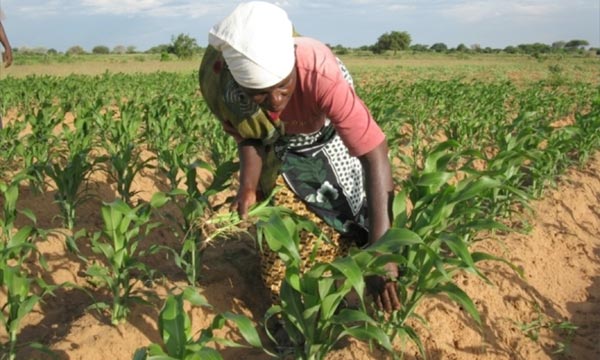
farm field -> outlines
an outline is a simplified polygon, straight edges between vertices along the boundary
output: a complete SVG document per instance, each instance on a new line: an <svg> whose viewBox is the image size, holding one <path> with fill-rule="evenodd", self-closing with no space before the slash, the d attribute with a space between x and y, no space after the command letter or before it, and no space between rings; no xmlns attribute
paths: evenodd
<svg viewBox="0 0 600 360"><path fill-rule="evenodd" d="M325 293L337 301L362 286L349 270L378 271L368 254L356 254L336 266L324 268L343 285L336 289L324 278L297 274L293 242L276 236L307 225L274 208L260 209L258 232L288 260L289 291L283 298L288 303L319 304L319 322L285 305L279 315L294 324L302 342L288 348L304 359L311 350L315 359L390 359L386 346L409 359L592 359L600 357L600 152L600 65L595 58L570 58L407 56L395 58L342 58L354 76L357 89L388 136L397 189L394 227L380 252L401 252L406 274L402 280L404 309L387 320L372 312L331 314L318 298ZM262 329L263 318L270 308L269 295L259 279L259 249L250 233L235 230L240 223L227 213L227 198L235 193L236 147L211 117L197 89L195 70L200 62L128 61L19 65L0 71L1 106L5 124L0 133L0 174L3 276L0 291L2 356L20 358L99 359L132 359L138 349L165 341L159 328L171 335L166 350L177 341L173 329L184 321L175 296L168 299L172 316L158 325L168 294L186 294L183 308L189 316L195 340L202 329L215 328L214 335L245 344L254 338L246 320L255 325L263 345L238 348L229 343L211 344L226 359L268 359L261 346L273 349ZM375 347L357 339L369 339L383 343ZM334 344L342 330L351 335ZM212 322L224 313L229 322ZM370 309L358 300L358 310ZM325 352L317 344L332 345ZM323 331L310 333L310 325Z"/></svg>

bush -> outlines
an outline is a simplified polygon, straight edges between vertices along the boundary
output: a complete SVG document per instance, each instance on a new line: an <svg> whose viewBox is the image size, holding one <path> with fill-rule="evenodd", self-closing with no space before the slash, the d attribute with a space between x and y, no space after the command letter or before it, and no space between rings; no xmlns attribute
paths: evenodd
<svg viewBox="0 0 600 360"><path fill-rule="evenodd" d="M95 54L109 54L110 52L110 51L108 47L103 45L98 45L100 46L96 46L92 49L92 53Z"/></svg>

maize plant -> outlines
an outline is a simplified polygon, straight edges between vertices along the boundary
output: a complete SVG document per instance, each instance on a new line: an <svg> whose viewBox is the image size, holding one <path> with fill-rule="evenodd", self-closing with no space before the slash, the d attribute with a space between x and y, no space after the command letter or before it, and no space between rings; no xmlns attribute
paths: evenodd
<svg viewBox="0 0 600 360"><path fill-rule="evenodd" d="M51 293L57 286L49 286L41 278L31 275L23 265L25 261L32 258L37 251L34 241L44 234L31 225L25 225L20 228L16 228L14 223L19 212L25 215L35 224L35 216L28 210L17 211L17 202L19 194L19 184L28 178L22 174L18 174L9 184L0 182L0 192L3 198L3 215L0 219L0 289L6 296L6 302L0 305L0 322L8 335L8 342L0 346L0 353L10 359L16 359L18 335L20 331L21 322L32 311L34 306L46 295ZM47 270L43 257L38 257L42 268ZM33 343L29 345L39 347L42 345ZM31 286L35 283L37 287Z"/></svg>
<svg viewBox="0 0 600 360"><path fill-rule="evenodd" d="M147 347L138 349L134 355L133 360L150 360L169 359L178 360L211 359L218 360L222 358L218 350L209 345L214 344L219 344L226 347L242 347L249 346L230 340L215 336L214 331L221 329L227 321L233 323L237 328L244 339L250 346L263 349L258 333L248 317L227 312L215 316L210 326L200 331L199 335L195 338L191 331L191 321L184 309L184 300L195 306L209 307L207 300L193 288L189 287L179 294L169 294L159 314L158 327L163 344L152 344Z"/></svg>
<svg viewBox="0 0 600 360"><path fill-rule="evenodd" d="M94 233L91 239L92 250L97 254L102 255L106 264L96 263L89 266L86 273L94 285L106 285L112 296L111 313L111 321L115 326L127 317L132 303L148 304L142 293L140 296L135 286L143 277L152 277L153 271L141 260L146 256L157 253L161 248L153 244L144 249L140 248L143 238L153 229L161 224L151 221L152 210L163 205L168 199L161 193L156 193L149 204L142 204L132 208L120 199L104 205L101 210L104 226L103 231ZM98 302L92 306L97 309L109 309L109 304Z"/></svg>
<svg viewBox="0 0 600 360"><path fill-rule="evenodd" d="M128 103L126 104L121 104L120 112L117 119L117 112L109 109L102 115L95 117L95 120L106 136L102 145L108 153L105 157L101 157L98 161L107 162L107 173L116 185L116 190L120 198L126 203L131 204L132 197L137 193L132 190L132 186L136 176L143 170L153 168L150 164L154 159L153 156L143 159L139 142L139 129L142 123L140 116L135 110L134 105Z"/></svg>
<svg viewBox="0 0 600 360"><path fill-rule="evenodd" d="M289 343L279 343L277 338L269 326L265 327L267 334L277 346L281 357L291 356L295 359L323 359L342 338L349 336L361 340L375 342L392 353L393 349L388 336L368 313L363 296L365 287L362 269L352 257L339 258L331 263L317 263L302 274L299 247L300 230L318 233L313 222L293 217L290 213L275 212L268 219L257 222L258 242L265 241L271 250L277 252L286 266L285 277L281 286L280 303L270 307L265 314L265 325L275 322L279 322L289 337ZM345 297L353 291L359 295L360 304L358 309L342 308Z"/></svg>
<svg viewBox="0 0 600 360"><path fill-rule="evenodd" d="M62 141L66 143L67 148L56 148L53 156L46 165L45 174L53 180L56 187L55 200L58 204L65 227L72 232L75 226L76 216L76 207L89 198L85 191L84 186L88 177L94 169L95 161L90 155L93 145L94 140L91 134L87 130L85 119L77 118L74 122L75 130L70 130L67 126L63 126ZM71 234L68 238L68 245L71 250L78 249Z"/></svg>

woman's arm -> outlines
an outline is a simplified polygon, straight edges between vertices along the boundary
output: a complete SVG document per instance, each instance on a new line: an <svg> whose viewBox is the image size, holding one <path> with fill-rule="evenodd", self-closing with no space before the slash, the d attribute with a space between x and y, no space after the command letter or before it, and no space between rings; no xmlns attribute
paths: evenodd
<svg viewBox="0 0 600 360"><path fill-rule="evenodd" d="M236 201L233 205L233 210L237 210L241 217L246 219L248 210L258 199L257 193L262 169L263 159L262 146L253 141L243 141L238 144L238 150L240 161L240 184L237 196Z"/></svg>
<svg viewBox="0 0 600 360"><path fill-rule="evenodd" d="M5 67L9 67L12 63L13 60L12 55L12 49L5 32L1 22L0 23L0 42L3 46L5 50L3 54L3 60Z"/></svg>
<svg viewBox="0 0 600 360"><path fill-rule="evenodd" d="M388 149L386 141L384 141L372 150L359 158L365 173L369 223L369 243L372 244L378 240L390 227L392 215L393 189L393 180L391 174L391 168L388 156ZM397 296L396 284L394 280L398 277L398 267L394 264L385 265L388 273L387 277L373 276L366 278L368 291L370 292L379 308L389 312L400 308L400 303Z"/></svg>

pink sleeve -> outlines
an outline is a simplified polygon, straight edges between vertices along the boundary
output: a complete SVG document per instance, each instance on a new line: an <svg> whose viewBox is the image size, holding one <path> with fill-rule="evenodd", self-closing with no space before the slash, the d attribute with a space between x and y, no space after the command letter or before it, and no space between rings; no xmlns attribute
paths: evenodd
<svg viewBox="0 0 600 360"><path fill-rule="evenodd" d="M356 156L361 156L371 151L385 140L385 135L373 118L363 101L357 95L354 90L346 81L337 67L337 63L334 59L334 64L339 75L334 80L326 81L325 87L319 87L324 91L319 95L322 100L321 105L327 116L332 122L345 145L347 146L351 155Z"/></svg>

